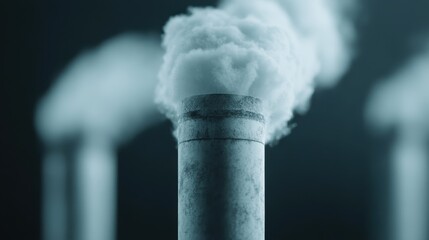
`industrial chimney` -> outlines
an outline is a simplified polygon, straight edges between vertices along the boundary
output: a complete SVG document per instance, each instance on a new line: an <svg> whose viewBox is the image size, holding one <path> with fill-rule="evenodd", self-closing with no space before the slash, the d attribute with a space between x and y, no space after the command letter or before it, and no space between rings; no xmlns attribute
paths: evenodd
<svg viewBox="0 0 429 240"><path fill-rule="evenodd" d="M127 141L138 132L159 120L157 108L152 101L163 52L157 36L126 33L108 40L96 48L79 55L64 70L47 93L41 100L36 110L35 119L36 128L46 148L46 157L43 161L42 238L46 240L116 240L116 186L117 170L116 148Z"/></svg>
<svg viewBox="0 0 429 240"><path fill-rule="evenodd" d="M116 161L113 148L105 139L92 136L83 137L79 135L67 139L52 146L48 146L48 153L43 162L43 225L43 240L113 240L115 235L116 175Z"/></svg>
<svg viewBox="0 0 429 240"><path fill-rule="evenodd" d="M264 239L265 188L264 183L265 122L262 112L262 103L259 99L247 96L224 94L197 95L184 99L180 106L177 132L178 142L178 174L179 178L178 189L178 232L179 240L226 239L260 240Z"/></svg>

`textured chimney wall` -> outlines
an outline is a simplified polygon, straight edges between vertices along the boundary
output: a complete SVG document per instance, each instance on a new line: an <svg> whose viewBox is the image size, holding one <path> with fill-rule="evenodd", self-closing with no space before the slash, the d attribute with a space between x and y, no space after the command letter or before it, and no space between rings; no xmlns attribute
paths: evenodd
<svg viewBox="0 0 429 240"><path fill-rule="evenodd" d="M179 201L178 205L179 213L179 240L222 239L264 240L265 189L264 176L265 126L261 101L255 98L246 96L219 94L210 94L191 97L184 100L179 110L181 114L178 127L179 185Z"/></svg>

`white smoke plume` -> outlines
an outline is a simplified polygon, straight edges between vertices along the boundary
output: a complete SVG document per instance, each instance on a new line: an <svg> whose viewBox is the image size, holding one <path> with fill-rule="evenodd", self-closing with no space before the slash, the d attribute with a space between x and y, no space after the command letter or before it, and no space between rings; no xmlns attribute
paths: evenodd
<svg viewBox="0 0 429 240"><path fill-rule="evenodd" d="M159 75L160 79L156 95L156 100L167 115L175 124L177 117L177 104L186 97L202 94L219 93L247 95L257 97L264 101L267 126L267 142L276 141L289 132L288 122L293 116L294 111L305 111L308 107L310 99L315 87L333 85L346 70L351 58L352 29L348 19L343 17L344 7L332 0L317 1L313 4L308 1L293 0L255 0L251 1L237 0L224 1L218 8L191 8L189 14L172 17L165 27L163 45L166 50L164 62Z"/></svg>
<svg viewBox="0 0 429 240"><path fill-rule="evenodd" d="M157 73L161 65L163 51L160 45L160 41L156 36L127 33L114 38L107 41L95 49L84 53L78 56L59 77L48 93L39 103L36 116L36 127L46 142L54 142L76 132L88 134L95 134L108 139L115 144L129 137L141 128L157 119L157 108L153 101L155 88L157 81Z"/></svg>
<svg viewBox="0 0 429 240"><path fill-rule="evenodd" d="M334 86L348 68L354 54L354 44L356 36L353 20L357 11L358 7L357 3L353 0L277 0L284 10L290 17L301 37L307 39L315 46L317 58L320 65L320 71L316 79L317 86L324 87L329 87Z"/></svg>

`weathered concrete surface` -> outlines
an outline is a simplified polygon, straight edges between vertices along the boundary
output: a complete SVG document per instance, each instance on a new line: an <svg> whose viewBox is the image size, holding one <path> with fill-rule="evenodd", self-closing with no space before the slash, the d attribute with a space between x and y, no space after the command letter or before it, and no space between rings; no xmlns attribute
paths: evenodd
<svg viewBox="0 0 429 240"><path fill-rule="evenodd" d="M261 102L257 99L244 96L215 94L198 96L185 99L181 107L182 116L179 120L178 133L179 149L179 204L179 240L199 240L203 239L230 240L260 240L264 239L264 147L264 118L260 113L262 109Z"/></svg>

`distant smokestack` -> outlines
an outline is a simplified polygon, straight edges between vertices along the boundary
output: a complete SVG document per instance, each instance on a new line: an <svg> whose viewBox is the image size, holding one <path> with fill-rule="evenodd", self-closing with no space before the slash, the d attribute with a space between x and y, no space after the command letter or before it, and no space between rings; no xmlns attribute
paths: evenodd
<svg viewBox="0 0 429 240"><path fill-rule="evenodd" d="M66 164L70 162L66 158L64 152L52 147L48 151L42 162L42 207L42 239L47 240L68 240L69 230L67 222L71 222L69 218L67 218L72 210L68 203L70 199L68 189L67 173L69 168Z"/></svg>
<svg viewBox="0 0 429 240"><path fill-rule="evenodd" d="M43 161L43 205L42 216L43 220L42 239L47 240L115 240L116 223L116 148L141 130L150 126L160 120L153 98L155 86L157 82L157 74L161 61L163 52L156 36L136 34L124 34L107 41L96 48L79 55L63 72L37 107L36 112L36 128L45 145L47 157Z"/></svg>
<svg viewBox="0 0 429 240"><path fill-rule="evenodd" d="M427 240L428 238L428 195L428 172L427 137L425 133L418 128L409 127L406 129L400 129L392 150L392 180L393 190L392 195L393 199L392 226L391 239L396 240Z"/></svg>
<svg viewBox="0 0 429 240"><path fill-rule="evenodd" d="M94 239L113 240L115 233L115 211L116 199L114 186L116 182L116 163L112 146L101 138L83 137L76 135L50 147L48 153L43 162L43 181L44 187L43 191L44 203L43 211L44 231L44 240L77 240Z"/></svg>
<svg viewBox="0 0 429 240"><path fill-rule="evenodd" d="M264 239L264 216L265 208L264 165L265 137L265 124L262 112L262 102L258 99L253 97L227 94L210 94L190 97L185 99L180 107L177 134L178 140L179 176L178 193L179 191L178 218L179 228L178 233L180 240L218 239L234 239L259 240Z"/></svg>
<svg viewBox="0 0 429 240"><path fill-rule="evenodd" d="M429 39L422 39L426 45L419 46L419 51L417 55L385 80L379 83L374 89L370 96L367 113L368 120L375 133L384 135L390 132L395 133L388 157L389 159L388 167L390 171L388 175L389 187L389 199L381 198L386 200L376 212L381 212L387 206L388 213L384 215L383 222L388 223L387 233L381 232L381 239L406 240L425 240L429 239L429 156L428 148L429 130Z"/></svg>

